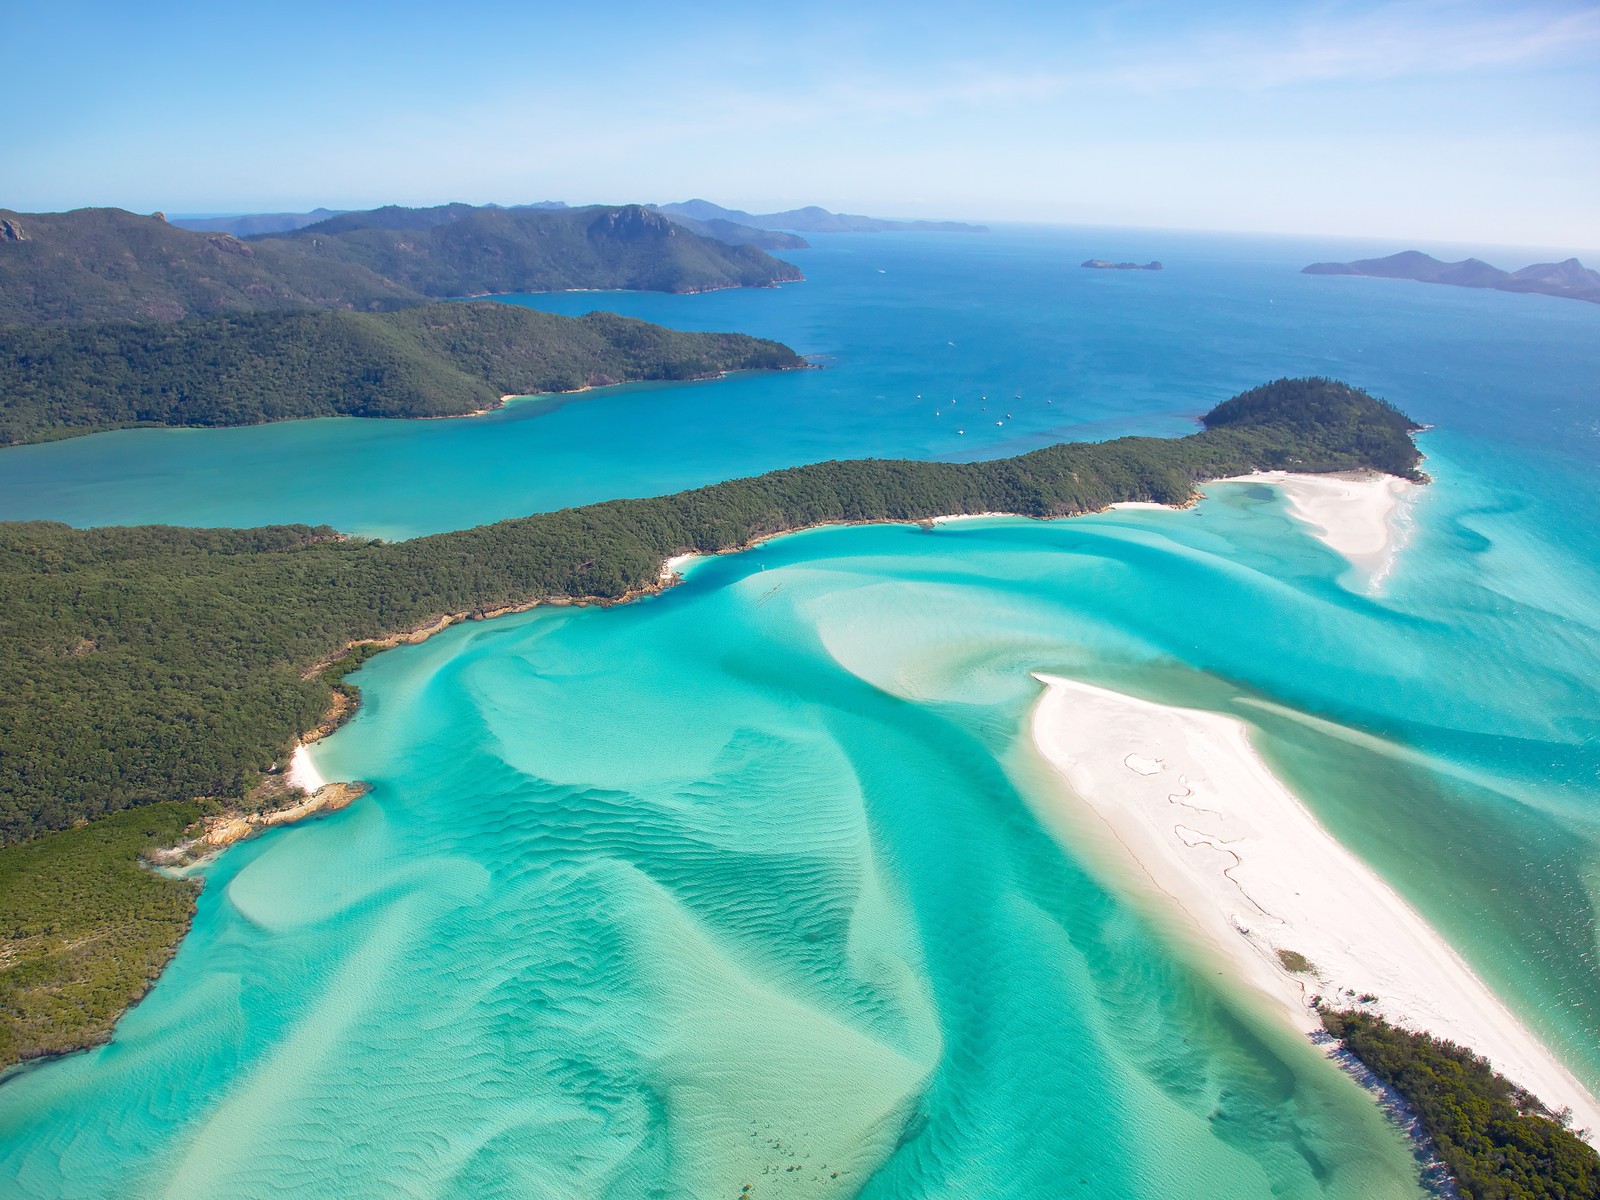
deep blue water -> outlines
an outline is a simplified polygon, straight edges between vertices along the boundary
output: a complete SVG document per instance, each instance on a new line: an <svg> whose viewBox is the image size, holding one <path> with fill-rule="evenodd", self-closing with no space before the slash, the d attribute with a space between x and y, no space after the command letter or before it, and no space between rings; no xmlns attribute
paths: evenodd
<svg viewBox="0 0 1600 1200"><path fill-rule="evenodd" d="M806 284L685 296L638 293L573 293L517 298L547 310L575 314L603 307L683 328L739 330L782 339L825 366L821 371L735 377L712 384L630 386L568 399L524 401L482 419L424 422L335 419L226 430L135 430L9 450L0 456L0 516L93 524L158 522L233 525L302 521L397 538L606 498L650 495L799 463L860 456L972 459L1012 454L1060 440L1186 433L1197 415L1238 390L1280 375L1333 374L1393 398L1420 419L1510 447L1588 471L1600 451L1596 391L1600 307L1567 301L1364 279L1300 276L1297 268L1313 258L1354 253L1350 246L1130 231L1004 230L985 236L895 235L818 237L815 248L794 254L809 276ZM1085 271L1076 264L1101 253L1166 262L1163 273Z"/></svg>

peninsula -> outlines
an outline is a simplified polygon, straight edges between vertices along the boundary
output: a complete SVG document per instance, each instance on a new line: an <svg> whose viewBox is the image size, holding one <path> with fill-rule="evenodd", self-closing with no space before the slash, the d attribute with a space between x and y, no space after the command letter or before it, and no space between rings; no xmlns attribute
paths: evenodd
<svg viewBox="0 0 1600 1200"><path fill-rule="evenodd" d="M1096 511L1118 502L1186 503L1202 481L1264 470L1325 471L1367 468L1417 479L1416 424L1385 402L1334 380L1286 378L1218 404L1191 436L1058 445L982 464L869 460L808 465L650 500L618 500L388 545L301 526L238 530L114 527L79 530L47 522L0 524L0 807L0 928L0 1065L89 1044L107 1036L118 1014L150 985L185 930L194 903L191 885L137 869L138 854L196 836L201 817L232 819L300 795L280 786L296 744L356 700L343 678L371 654L452 623L546 603L614 602L660 589L663 563L678 554L730 552L769 536L827 523L928 520L946 514L1010 513L1046 519Z"/></svg>
<svg viewBox="0 0 1600 1200"><path fill-rule="evenodd" d="M507 396L565 392L633 381L702 379L737 370L795 369L806 365L794 351L778 343L737 334L680 332L603 311L572 319L505 303L441 303L383 313L290 310L157 323L118 322L13 327L0 335L0 446L133 426L226 426L325 416L413 418L470 415L497 408Z"/></svg>
<svg viewBox="0 0 1600 1200"><path fill-rule="evenodd" d="M1306 1034L1323 1030L1323 1006L1350 1006L1486 1054L1506 1077L1549 1104L1568 1109L1581 1127L1600 1130L1600 1104L1417 912L1376 873L1331 835L1256 753L1246 724L1229 715L1166 705L1067 678L1039 675L1046 692L1035 708L1031 730L1038 750L1070 784L1060 803L1084 806L1111 831L1150 884L1154 902L1173 912Z"/></svg>
<svg viewBox="0 0 1600 1200"><path fill-rule="evenodd" d="M1557 263L1538 263L1510 273L1475 258L1447 263L1419 251L1405 251L1388 257L1347 262L1320 262L1306 266L1301 273L1316 275L1349 275L1396 279L1568 298L1600 303L1600 273L1584 267L1576 257Z"/></svg>

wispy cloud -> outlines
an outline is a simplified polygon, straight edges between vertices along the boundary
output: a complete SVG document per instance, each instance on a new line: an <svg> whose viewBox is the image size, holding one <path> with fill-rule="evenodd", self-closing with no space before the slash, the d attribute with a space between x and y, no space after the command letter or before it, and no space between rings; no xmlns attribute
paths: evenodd
<svg viewBox="0 0 1600 1200"><path fill-rule="evenodd" d="M1092 45L1045 44L1031 63L1026 55L1000 60L954 55L940 62L919 62L914 73L893 62L842 61L807 78L785 77L773 85L705 78L658 110L609 127L600 141L551 131L563 150L587 158L691 138L702 140L768 130L824 129L839 123L886 123L1035 111L1070 100L1115 103L1118 94L1149 99L1200 91L1250 93L1326 85L1354 85L1526 70L1600 60L1600 7L1508 10L1465 0L1404 0L1375 7L1322 9L1247 28L1213 21L1165 35L1108 31Z"/></svg>
<svg viewBox="0 0 1600 1200"><path fill-rule="evenodd" d="M1169 46L1152 58L1101 74L1098 79L1156 91L1207 87L1259 90L1311 83L1378 81L1499 70L1534 68L1593 60L1600 54L1600 7L1555 11L1530 8L1509 11L1450 0L1422 0L1344 14L1325 12L1268 30L1233 28L1209 30L1182 47Z"/></svg>

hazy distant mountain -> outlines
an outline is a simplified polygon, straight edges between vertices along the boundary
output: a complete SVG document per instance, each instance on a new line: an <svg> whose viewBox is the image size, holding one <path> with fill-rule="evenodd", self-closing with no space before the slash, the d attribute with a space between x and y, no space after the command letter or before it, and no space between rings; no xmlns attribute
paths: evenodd
<svg viewBox="0 0 1600 1200"><path fill-rule="evenodd" d="M798 269L750 245L733 245L700 235L641 205L576 208L537 206L506 208L452 204L420 210L390 206L364 212L349 212L280 236L251 240L248 245L295 245L316 258L355 263L429 297L457 297L511 292L586 289L624 289L692 292L742 286L765 286L804 278Z"/></svg>
<svg viewBox="0 0 1600 1200"><path fill-rule="evenodd" d="M277 213L227 216L203 218L181 217L168 218L171 224L191 231L223 233L239 237L288 231L324 220L344 210L318 208L307 213Z"/></svg>
<svg viewBox="0 0 1600 1200"><path fill-rule="evenodd" d="M557 200L531 204L511 206L490 205L476 206L460 202L420 208L389 205L369 210L345 210L335 213L330 212L326 218L282 232L314 229L317 233L341 233L359 229L419 230L435 228L452 223L479 211L497 211L510 213L568 211L568 205Z"/></svg>
<svg viewBox="0 0 1600 1200"><path fill-rule="evenodd" d="M803 277L797 269L752 246L731 245L698 235L641 206L480 208L450 204L431 209L386 208L338 214L299 229L241 239L226 233L202 233L118 209L83 209L54 214L26 214L0 210L0 324L95 320L178 320L185 317L309 307L381 311L420 303L427 298L524 291L612 288L688 292L740 286L766 286Z"/></svg>
<svg viewBox="0 0 1600 1200"><path fill-rule="evenodd" d="M701 235L732 245L751 245L766 250L788 250L809 248L809 243L799 235L779 230L761 229L720 218L699 220L679 213L662 213L681 226ZM658 206L649 206L654 211L663 212Z"/></svg>
<svg viewBox="0 0 1600 1200"><path fill-rule="evenodd" d="M1349 275L1404 279L1433 283L1571 298L1600 303L1600 273L1586 268L1574 257L1559 263L1535 264L1514 272L1506 272L1475 258L1454 262L1444 262L1419 251L1406 251L1388 257L1341 263L1328 262L1311 264L1302 270L1306 274Z"/></svg>
<svg viewBox="0 0 1600 1200"><path fill-rule="evenodd" d="M731 210L702 199L658 206L660 211L672 216L681 216L704 222L723 220L759 229L796 231L802 233L909 231L977 233L986 232L988 227L949 221L891 220L836 213L814 206L780 212L756 215L739 210Z"/></svg>
<svg viewBox="0 0 1600 1200"><path fill-rule="evenodd" d="M314 224L320 223L353 210L337 210L321 207L308 212L231 215L214 217L168 217L171 224L193 231L225 233L241 238L289 232ZM565 209L568 205L559 201L546 201L514 207L533 209ZM461 204L440 206L446 209L466 209L473 206ZM423 212L435 210L395 209L402 212Z"/></svg>

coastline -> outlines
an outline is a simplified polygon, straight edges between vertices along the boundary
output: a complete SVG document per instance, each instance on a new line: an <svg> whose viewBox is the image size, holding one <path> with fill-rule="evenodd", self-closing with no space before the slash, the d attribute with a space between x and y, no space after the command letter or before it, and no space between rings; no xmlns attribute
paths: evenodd
<svg viewBox="0 0 1600 1200"><path fill-rule="evenodd" d="M413 417L380 417L375 419L414 420L428 421L467 419L491 414L502 410L513 400L534 399L552 397L570 397L605 388L628 386L643 383L694 383L718 381L739 374L769 371L775 373L822 368L808 362L801 355L802 361L792 366L765 368L755 367L736 368L677 379L649 379L615 380L599 383L587 383L576 388L554 391L509 393L500 396L496 404L465 412L436 414ZM186 428L171 426L157 426L164 428ZM287 418L291 420L321 418Z"/></svg>
<svg viewBox="0 0 1600 1200"><path fill-rule="evenodd" d="M1326 830L1304 804L1277 779L1251 745L1245 724L1229 716L1160 704L1056 676L1036 675L1046 688L1029 721L1033 744L1067 784L1060 799L1066 820L1089 813L1102 822L1165 905L1203 942L1229 960L1240 983L1271 1000L1282 1016L1308 1036L1322 1032L1313 997L1379 1014L1391 1022L1468 1046L1553 1109L1570 1108L1577 1128L1600 1132L1600 1103L1403 898ZM1309 962L1296 972L1296 954Z"/></svg>
<svg viewBox="0 0 1600 1200"><path fill-rule="evenodd" d="M678 379L633 379L586 385L561 391L508 393L501 396L495 404L459 413L372 416L342 413L330 413L270 418L266 420L226 424L173 424L157 421L129 421L87 426L55 427L20 440L0 443L0 450L51 443L75 438L135 429L151 429L173 431L195 431L250 428L260 425L335 419L415 421L446 421L486 416L502 410L513 400L576 396L597 389L645 383L693 383L717 381L738 374L768 371L776 373L824 368L801 357L803 361L791 366L737 368Z"/></svg>
<svg viewBox="0 0 1600 1200"><path fill-rule="evenodd" d="M368 789L362 782L326 782L302 748L334 731L354 714L360 703L358 690L334 685L328 709L316 727L301 734L285 775L268 777L247 799L259 802L253 811L241 803L203 821L198 835L174 846L149 852L144 858L156 871L184 878L195 865L270 827L290 823L345 807ZM363 646L377 651L420 643L461 621L489 619L528 611L541 606L608 606L646 599L682 581L681 568L696 558L742 553L767 541L817 529L861 525L897 524L929 531L960 521L1011 517L1032 520L1063 520L1122 507L1184 509L1196 504L1205 481L1196 481L1184 503L1172 505L1133 501L1051 517L1005 512L951 513L930 517L867 518L854 520L830 520L754 534L741 543L709 552L686 548L665 556L655 578L616 597L549 595L494 606L444 613L410 628L377 637L353 640L302 670L302 679L311 680L333 669ZM295 788L297 778L301 783L319 781L324 785L308 795ZM112 1036L119 1012L106 1036ZM130 1008L147 988L130 1000Z"/></svg>

